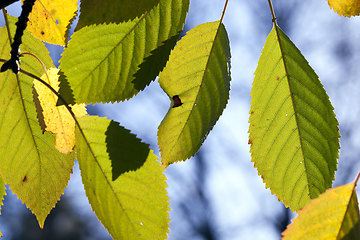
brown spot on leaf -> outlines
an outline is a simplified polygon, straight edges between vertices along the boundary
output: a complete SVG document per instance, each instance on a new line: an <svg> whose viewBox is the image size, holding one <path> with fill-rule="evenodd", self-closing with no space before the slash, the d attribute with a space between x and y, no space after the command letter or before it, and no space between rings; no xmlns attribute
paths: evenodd
<svg viewBox="0 0 360 240"><path fill-rule="evenodd" d="M173 96L172 98L174 102L173 108L181 106L183 103L182 104L181 100L178 95Z"/></svg>
<svg viewBox="0 0 360 240"><path fill-rule="evenodd" d="M277 75L276 80L278 80L279 82L280 78L279 75L278 77Z"/></svg>
<svg viewBox="0 0 360 240"><path fill-rule="evenodd" d="M22 181L24 183L28 181L28 179L26 175L25 175Z"/></svg>
<svg viewBox="0 0 360 240"><path fill-rule="evenodd" d="M250 113L251 115L254 114L254 111L251 111Z"/></svg>
<svg viewBox="0 0 360 240"><path fill-rule="evenodd" d="M248 144L252 144L253 143L251 139L249 139L248 142Z"/></svg>
<svg viewBox="0 0 360 240"><path fill-rule="evenodd" d="M41 35L44 35L46 33L43 31L41 31Z"/></svg>

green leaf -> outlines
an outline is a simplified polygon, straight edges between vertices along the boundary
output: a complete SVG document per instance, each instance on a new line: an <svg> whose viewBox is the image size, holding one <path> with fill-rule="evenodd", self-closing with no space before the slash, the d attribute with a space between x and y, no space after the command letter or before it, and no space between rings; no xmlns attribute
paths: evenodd
<svg viewBox="0 0 360 240"><path fill-rule="evenodd" d="M60 67L66 76L69 84L73 92L76 102L82 102L89 103L123 101L130 98L136 94L152 81L164 66L168 57L170 51L176 42L171 40L182 30L189 4L188 0L183 1L179 0L161 0L160 3L140 17L130 21L117 24L107 24L85 27L74 33L68 47L63 54ZM157 68L156 73L144 74L140 72L148 69L148 64L140 65L151 56L157 61L152 63ZM136 80L139 76L144 77L144 79ZM163 52L163 48L168 50Z"/></svg>
<svg viewBox="0 0 360 240"><path fill-rule="evenodd" d="M81 0L81 14L79 18L79 21L76 27L77 30L81 29L82 27L94 24L111 23L118 23L134 19L134 18L139 17L144 13L150 10L160 2L160 0L104 0L100 1L96 0Z"/></svg>
<svg viewBox="0 0 360 240"><path fill-rule="evenodd" d="M159 82L162 88L172 100L172 105L159 127L158 132L158 143L161 152L162 164L166 166L174 162L188 159L196 153L222 113L227 103L229 97L230 83L230 50L228 37L224 25L219 21L199 25L188 32L186 36L181 39L171 53L169 60L166 66L159 76Z"/></svg>
<svg viewBox="0 0 360 240"><path fill-rule="evenodd" d="M249 140L252 160L267 186L282 201L294 211L300 209L311 200L331 187L337 164L339 141L338 123L333 112L333 108L325 91L317 76L301 53L280 28L274 27L267 39L255 73L255 78L253 83L250 116Z"/></svg>
<svg viewBox="0 0 360 240"><path fill-rule="evenodd" d="M294 220L292 224L288 225L287 229L283 232L284 240L300 240L304 239L308 240L329 239L346 239L351 240L360 239L360 222L358 201L355 189L355 183L335 188L329 190L322 194L316 199L312 200L311 203L304 207L299 213L298 217Z"/></svg>
<svg viewBox="0 0 360 240"><path fill-rule="evenodd" d="M0 136L0 173L3 179L18 196L36 216L41 227L43 226L46 217L59 199L64 190L70 177L74 160L74 156L61 154L55 147L55 136L47 132L43 132L38 121L36 109L33 99L33 79L21 73L15 75L10 70L0 74ZM42 42L34 38L26 30L21 47L22 52L30 52L42 60L47 67L53 66L47 50ZM33 56L25 55L21 60L21 67L37 76L41 76L44 72L41 64ZM5 27L0 29L0 58L7 59L10 57L10 46ZM12 34L15 32L14 18L10 17Z"/></svg>
<svg viewBox="0 0 360 240"><path fill-rule="evenodd" d="M76 149L83 182L88 199L98 218L108 230L114 239L163 239L167 237L169 217L168 213L169 207L166 187L165 176L156 156L149 150L148 145L143 143L128 131L116 123L105 118L90 116L78 118L80 126L76 131Z"/></svg>

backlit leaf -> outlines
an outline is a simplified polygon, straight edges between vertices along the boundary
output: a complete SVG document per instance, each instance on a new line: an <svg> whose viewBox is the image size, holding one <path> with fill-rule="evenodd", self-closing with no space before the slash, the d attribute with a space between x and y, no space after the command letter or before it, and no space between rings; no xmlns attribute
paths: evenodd
<svg viewBox="0 0 360 240"><path fill-rule="evenodd" d="M88 103L121 101L130 98L152 81L164 66L171 48L175 45L175 41L169 42L169 40L177 36L183 27L189 4L189 0L161 0L160 3L144 14L130 21L117 24L107 24L85 27L74 33L68 47L63 54L60 67L64 73L73 92L76 102ZM155 54L155 62L150 63L156 70L156 74L139 74L145 79L137 80L137 74L144 66L147 70L147 65L141 65L145 60ZM167 53L163 51L155 51L159 48L164 48L163 45L167 49ZM142 82L138 85L133 82Z"/></svg>
<svg viewBox="0 0 360 240"><path fill-rule="evenodd" d="M3 204L4 197L6 194L5 190L6 190L4 181L3 180L1 176L0 177L0 216L1 214L1 208ZM0 230L0 237L2 237L2 234Z"/></svg>
<svg viewBox="0 0 360 240"><path fill-rule="evenodd" d="M114 239L167 239L169 217L168 213L169 207L166 189L165 175L156 157L148 147L127 130L120 126L115 122L103 118L92 116L78 118L81 128L77 127L76 134L77 143L76 148L83 182L88 199L97 216Z"/></svg>
<svg viewBox="0 0 360 240"><path fill-rule="evenodd" d="M337 13L342 16L348 17L360 15L360 0L327 0L330 7L331 8Z"/></svg>
<svg viewBox="0 0 360 240"><path fill-rule="evenodd" d="M132 20L136 17L140 17L144 13L150 10L160 2L160 0L104 0L100 1L96 0L82 0L80 5L81 13L78 23L76 27L77 30L85 26L94 24L111 23L118 23L130 20Z"/></svg>
<svg viewBox="0 0 360 240"><path fill-rule="evenodd" d="M298 216L287 228L283 233L283 240L304 240L317 240L321 239L328 240L334 239L351 240L360 239L360 222L358 201L355 189L355 184L353 183L328 190L317 198L312 200L311 203L298 212Z"/></svg>
<svg viewBox="0 0 360 240"><path fill-rule="evenodd" d="M36 90L41 106L42 113L44 120L45 130L56 134L56 148L61 152L67 154L71 152L75 144L75 122L68 110L65 106L55 106L58 98L53 92L44 85L38 81L34 80L34 87ZM59 88L58 75L59 70L56 68L50 68L41 78L51 86L52 86L57 92ZM77 104L70 107L76 116L82 116L86 115L86 111L85 104Z"/></svg>
<svg viewBox="0 0 360 240"><path fill-rule="evenodd" d="M250 115L249 142L251 146L251 158L263 180L273 193L282 201L294 211L300 209L311 200L331 187L337 163L339 143L338 123L333 112L333 108L325 91L317 76L301 53L280 28L274 27L267 39L255 73L255 78L253 83Z"/></svg>
<svg viewBox="0 0 360 240"><path fill-rule="evenodd" d="M55 136L47 132L43 132L37 118L36 108L33 99L33 79L21 73L17 74L18 78L10 70L0 74L0 137L0 174L5 182L12 190L27 206L36 216L41 227L43 226L46 217L59 199L64 190L70 177L74 160L73 155L65 155L60 153L55 147ZM21 48L21 52L31 52L40 58L48 68L53 66L48 52L43 43L31 36L29 32L25 31ZM40 76L44 73L42 66L34 57L27 55L21 58L21 67L35 75ZM0 29L0 58L7 59L10 57L10 46L7 36L6 30L4 27ZM13 35L15 31L14 18L9 18L11 22L10 27Z"/></svg>
<svg viewBox="0 0 360 240"><path fill-rule="evenodd" d="M29 16L30 21L28 23L27 29L36 37L41 40L48 43L60 45L65 45L66 41L68 26L70 22L74 17L78 7L77 0L37 0L34 5L32 11Z"/></svg>
<svg viewBox="0 0 360 240"><path fill-rule="evenodd" d="M158 143L160 148L162 164L166 166L174 162L188 159L196 153L222 113L227 103L229 97L230 83L230 50L228 37L224 25L219 21L199 25L188 32L186 36L181 39L171 53L169 60L166 66L159 76L159 83L163 89L172 100L172 105L159 127L158 134Z"/></svg>

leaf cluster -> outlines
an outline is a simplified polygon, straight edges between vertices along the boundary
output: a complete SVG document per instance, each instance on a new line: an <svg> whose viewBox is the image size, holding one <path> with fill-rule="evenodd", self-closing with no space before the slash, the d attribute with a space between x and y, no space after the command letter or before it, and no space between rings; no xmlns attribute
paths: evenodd
<svg viewBox="0 0 360 240"><path fill-rule="evenodd" d="M169 203L164 172L168 165L189 159L196 154L226 107L229 98L231 75L230 69L231 63L230 42L223 20L227 3L219 20L198 25L179 40L190 4L189 0L108 0L102 1L82 0L79 7L76 0L57 1L36 0L20 45L20 73L5 71L0 75L0 196L4 196L6 183L36 216L41 227L67 186L75 159L79 162L85 192L96 215L114 239L166 239L169 227ZM296 46L277 25L271 2L269 1L274 25L265 43L254 77L249 123L249 141L252 160L267 187L290 209L299 213L299 217L283 234L285 239L360 239L359 209L355 190L356 182L330 190L337 166L340 136L334 110L319 78ZM158 143L161 153L161 162L147 144L116 122L105 118L87 115L85 104L121 102L134 97L157 78L161 87L169 98L169 110L158 128ZM17 52L11 46L17 26L17 19L3 12L7 25L0 29L0 58L3 63ZM43 42L65 46L59 68L55 67ZM358 14L359 2L329 1L330 7L354 15ZM68 42L69 29L77 14L81 14L74 33ZM322 220L326 214L329 224ZM15 1L7 1L2 8Z"/></svg>

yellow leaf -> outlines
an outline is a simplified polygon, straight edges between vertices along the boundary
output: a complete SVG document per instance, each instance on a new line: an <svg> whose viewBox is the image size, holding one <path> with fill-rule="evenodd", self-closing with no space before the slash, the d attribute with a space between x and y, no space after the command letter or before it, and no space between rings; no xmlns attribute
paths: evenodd
<svg viewBox="0 0 360 240"><path fill-rule="evenodd" d="M30 13L28 25L27 29L37 38L45 42L53 44L61 45L65 45L68 26L72 18L74 17L78 7L77 0L36 0L31 13Z"/></svg>
<svg viewBox="0 0 360 240"><path fill-rule="evenodd" d="M56 134L56 148L62 153L66 154L71 152L75 144L75 122L71 115L68 111L65 106L56 106L57 96L53 92L40 82L35 80L34 84L42 110L43 122L45 125L43 130L49 131ZM49 83L57 92L59 88L58 76L59 69L55 68L51 68L40 78ZM77 104L71 107L76 116L82 116L86 115L86 111L85 104Z"/></svg>
<svg viewBox="0 0 360 240"><path fill-rule="evenodd" d="M4 197L6 194L5 189L5 185L1 176L0 177L0 216L1 214L1 208L3 204ZM2 234L0 230L0 237L2 237Z"/></svg>
<svg viewBox="0 0 360 240"><path fill-rule="evenodd" d="M338 187L328 190L317 198L313 200L302 210L298 212L299 216L287 228L283 233L284 240L300 240L304 239L309 240L317 240L322 239L326 240L347 239L360 239L360 233L359 210L357 198L355 190L355 183L350 184Z"/></svg>
<svg viewBox="0 0 360 240"><path fill-rule="evenodd" d="M328 0L328 3L330 7L331 8L337 13L342 16L348 17L360 15L360 0Z"/></svg>

